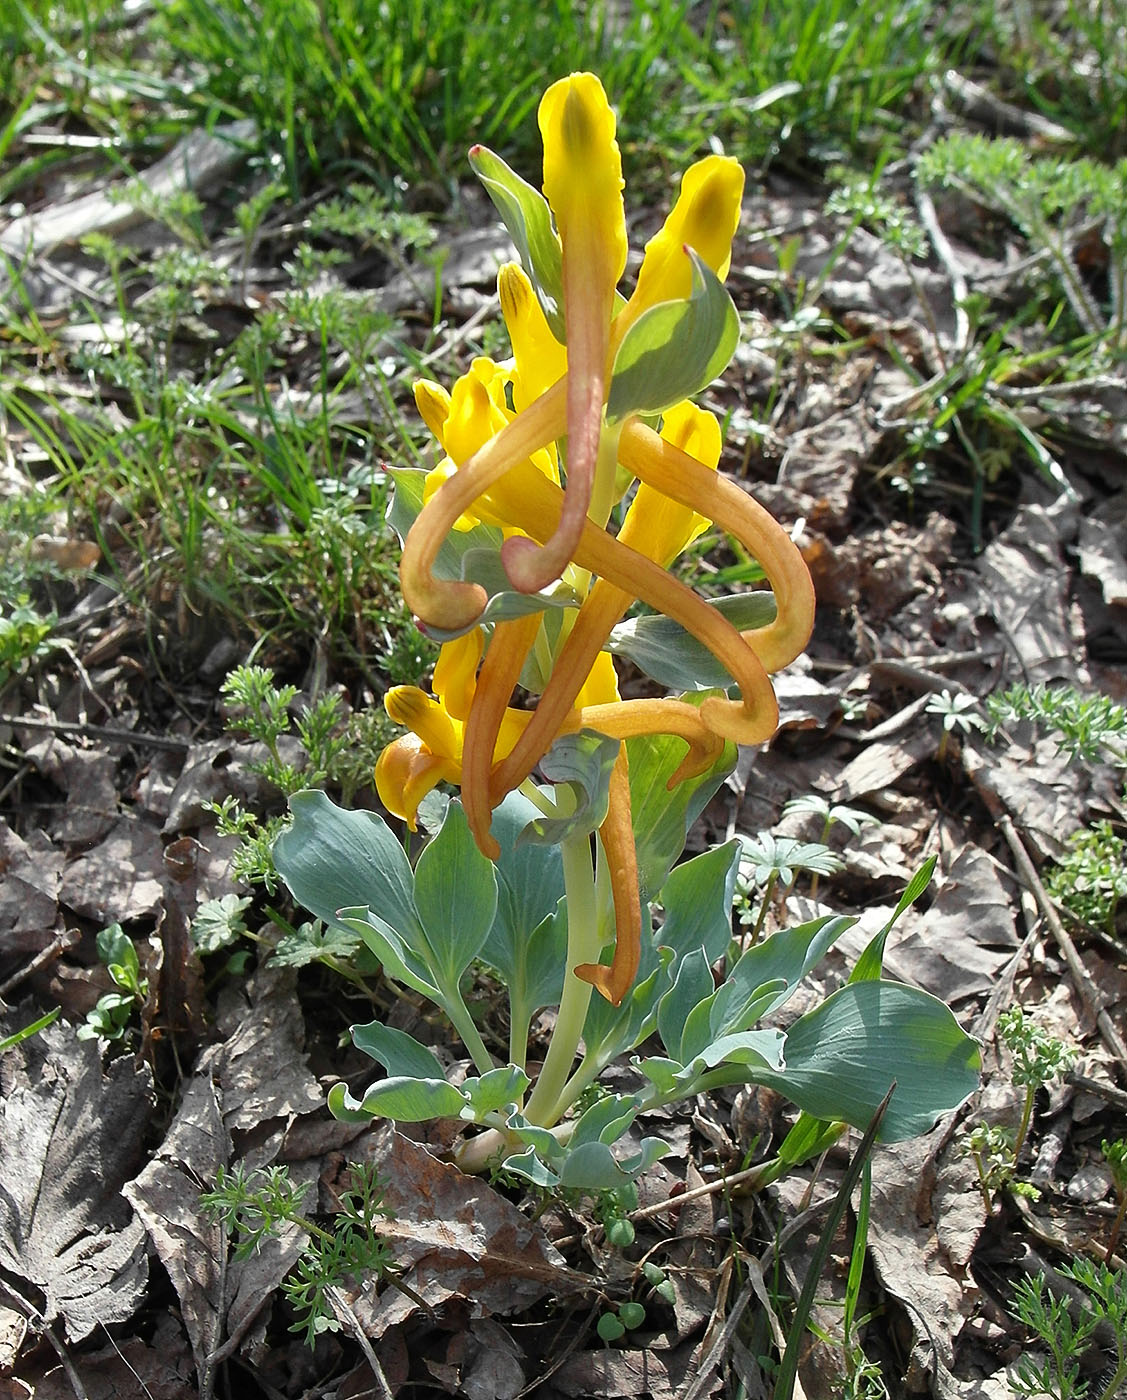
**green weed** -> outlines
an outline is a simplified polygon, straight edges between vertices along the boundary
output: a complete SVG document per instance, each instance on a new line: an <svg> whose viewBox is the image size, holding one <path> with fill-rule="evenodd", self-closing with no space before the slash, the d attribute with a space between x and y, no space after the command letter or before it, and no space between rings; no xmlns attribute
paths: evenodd
<svg viewBox="0 0 1127 1400"><path fill-rule="evenodd" d="M1033 1333L1045 1351L1025 1351L1010 1380L1018 1394L1068 1400L1114 1400L1127 1377L1127 1273L1078 1257L1074 1264L1063 1266L1059 1272L1082 1292L1078 1303L1062 1291L1053 1291L1042 1274L1021 1281L1014 1293L1014 1313ZM1089 1362L1094 1348L1100 1344L1095 1335L1101 1330L1110 1340L1107 1369L1096 1381L1082 1373L1082 1363Z"/></svg>
<svg viewBox="0 0 1127 1400"><path fill-rule="evenodd" d="M1117 916L1121 901L1127 898L1127 841L1115 831L1110 821L1102 820L1070 837L1067 853L1046 872L1045 885L1050 894L1079 919L1105 931L1111 937L1115 937Z"/></svg>

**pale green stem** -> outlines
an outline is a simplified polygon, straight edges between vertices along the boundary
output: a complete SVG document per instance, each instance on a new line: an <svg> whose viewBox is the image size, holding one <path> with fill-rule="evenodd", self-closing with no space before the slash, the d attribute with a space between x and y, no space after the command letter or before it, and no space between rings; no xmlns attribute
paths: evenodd
<svg viewBox="0 0 1127 1400"><path fill-rule="evenodd" d="M547 816L554 817L559 816L560 812L554 803L545 795L531 778L526 778L519 786L518 791L542 813Z"/></svg>
<svg viewBox="0 0 1127 1400"><path fill-rule="evenodd" d="M587 516L601 528L605 528L615 501L618 463L618 447L623 425L619 422L609 426L604 424L601 432L595 479Z"/></svg>
<svg viewBox="0 0 1127 1400"><path fill-rule="evenodd" d="M1036 1090L1036 1085L1028 1085L1026 1091L1022 1114L1014 1146L1014 1160L1015 1168L1026 1139L1032 1115Z"/></svg>
<svg viewBox="0 0 1127 1400"><path fill-rule="evenodd" d="M443 987L443 1007L470 1054L479 1073L484 1074L497 1067L485 1045L468 1009L465 1004L457 988L451 989Z"/></svg>
<svg viewBox="0 0 1127 1400"><path fill-rule="evenodd" d="M560 1118L598 1076L612 1057L600 1054L601 1047L586 1047L579 1064L562 1088L550 1116L553 1122ZM613 893L602 847L598 844L595 878L595 905L598 915L600 948L613 933L614 925Z"/></svg>
<svg viewBox="0 0 1127 1400"><path fill-rule="evenodd" d="M550 1127L559 1118L555 1108L575 1060L593 988L575 976L574 969L581 964L598 962L600 949L598 916L589 835L582 834L565 837L561 844L568 922L568 947L563 990L555 1027L543 1066L526 1109L526 1115L531 1122Z"/></svg>
<svg viewBox="0 0 1127 1400"><path fill-rule="evenodd" d="M558 1118L576 1101L601 1072L605 1064L598 1054L588 1051L583 1056L575 1071L563 1086L552 1114L553 1118Z"/></svg>
<svg viewBox="0 0 1127 1400"><path fill-rule="evenodd" d="M753 947L758 941L774 892L778 878L778 871L772 871L768 878L764 890L756 921L750 936L750 942Z"/></svg>

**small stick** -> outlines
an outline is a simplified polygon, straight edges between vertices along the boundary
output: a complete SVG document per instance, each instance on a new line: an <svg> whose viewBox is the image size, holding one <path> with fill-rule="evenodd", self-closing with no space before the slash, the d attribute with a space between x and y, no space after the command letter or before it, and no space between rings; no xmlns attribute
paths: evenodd
<svg viewBox="0 0 1127 1400"><path fill-rule="evenodd" d="M38 1309L0 1277L0 1290L11 1301L14 1306L54 1348L77 1400L89 1400L89 1396L79 1375L72 1362L66 1349Z"/></svg>
<svg viewBox="0 0 1127 1400"><path fill-rule="evenodd" d="M76 929L66 929L55 937L49 945L31 958L29 962L10 976L0 987L0 1000L23 981L36 973L39 969L76 945L81 939Z"/></svg>
<svg viewBox="0 0 1127 1400"><path fill-rule="evenodd" d="M22 716L0 714L0 724L7 724L13 727L99 739L118 744L135 744L145 747L181 752L186 752L191 746L188 741L115 728L56 720L45 720Z"/></svg>
<svg viewBox="0 0 1127 1400"><path fill-rule="evenodd" d="M326 1294L338 1318L346 1327L360 1347L372 1371L381 1400L395 1400L382 1368L367 1336L355 1312L341 1291L336 1286L329 1286L326 1290Z"/></svg>
<svg viewBox="0 0 1127 1400"><path fill-rule="evenodd" d="M1033 895L1066 963L1075 988L1088 1009L1093 1013L1103 1041L1114 1057L1120 1073L1127 1080L1127 1046L1107 1011L1104 997L1086 968L1071 937L1064 927L1015 826L1000 796L990 784L984 767L974 762L964 748L964 767L1010 847L1021 878Z"/></svg>

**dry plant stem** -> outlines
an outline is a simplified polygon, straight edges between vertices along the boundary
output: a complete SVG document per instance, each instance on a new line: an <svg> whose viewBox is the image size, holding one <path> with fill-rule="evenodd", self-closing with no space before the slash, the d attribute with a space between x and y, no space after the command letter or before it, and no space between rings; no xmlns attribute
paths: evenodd
<svg viewBox="0 0 1127 1400"><path fill-rule="evenodd" d="M714 1371L719 1365L732 1337L735 1333L754 1292L753 1284L749 1282L742 1289L708 1353L701 1359L695 1379L681 1400L699 1400Z"/></svg>
<svg viewBox="0 0 1127 1400"><path fill-rule="evenodd" d="M4 998L8 993L29 977L73 947L81 940L77 930L68 929L57 935L47 947L43 949L7 979L0 987L0 999Z"/></svg>
<svg viewBox="0 0 1127 1400"><path fill-rule="evenodd" d="M109 743L139 746L176 752L187 752L192 746L189 741L117 728L56 720L43 720L25 716L0 715L0 725L6 724L15 727L95 739Z"/></svg>
<svg viewBox="0 0 1127 1400"><path fill-rule="evenodd" d="M339 1320L347 1329L359 1346L372 1371L376 1384L376 1390L382 1400L394 1400L393 1394L377 1357L354 1311L343 1294L338 1288L331 1286L326 1289L326 1294Z"/></svg>
<svg viewBox="0 0 1127 1400"><path fill-rule="evenodd" d="M1063 925L1016 828L1001 799L991 785L985 769L964 749L964 766L1009 845L1022 880L1033 894L1067 966L1075 988L1089 1010L1093 1012L1103 1041L1114 1057L1120 1076L1127 1080L1127 1044L1107 1012L1103 995L1086 969L1071 937Z"/></svg>
<svg viewBox="0 0 1127 1400"><path fill-rule="evenodd" d="M1111 1085L1076 1072L1070 1072L1066 1077L1066 1082L1074 1086L1103 1099L1112 1106L1127 1113L1127 1093Z"/></svg>
<svg viewBox="0 0 1127 1400"><path fill-rule="evenodd" d="M89 1400L86 1389L63 1344L54 1333L53 1329L34 1306L0 1277L0 1292L9 1299L15 1309L31 1323L41 1336L45 1337L57 1354L64 1372L77 1400Z"/></svg>
<svg viewBox="0 0 1127 1400"><path fill-rule="evenodd" d="M967 351L971 337L970 321L964 305L968 294L968 286L965 273L940 225L934 204L929 194L921 187L917 187L916 200L920 220L950 280L955 312L955 342L952 348L956 359L960 357ZM937 345L940 355L944 355L942 345Z"/></svg>
<svg viewBox="0 0 1127 1400"><path fill-rule="evenodd" d="M1118 1210L1112 1225L1104 1255L1104 1262L1110 1264L1118 1244L1124 1220L1127 1215L1127 1191L1121 1195Z"/></svg>

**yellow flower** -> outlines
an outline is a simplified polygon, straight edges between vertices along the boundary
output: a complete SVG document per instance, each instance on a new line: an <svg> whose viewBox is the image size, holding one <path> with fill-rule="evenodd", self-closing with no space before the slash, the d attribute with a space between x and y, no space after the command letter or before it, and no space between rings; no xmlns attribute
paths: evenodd
<svg viewBox="0 0 1127 1400"><path fill-rule="evenodd" d="M713 375L715 346L731 347L714 326L735 314L702 278L727 275L744 178L736 161L712 155L686 171L675 207L646 248L633 293L624 301L616 289L627 262L621 169L613 111L593 74L574 74L549 88L540 106L545 194L555 228L531 205L520 229L524 269L508 264L499 275L499 295L514 354L506 365L478 358L450 393L424 380L416 388L416 402L444 455L427 480L422 510L406 537L400 574L405 600L424 626L466 634L444 647L434 680L435 699L411 687L389 692L387 711L412 732L385 750L376 773L383 802L412 823L421 797L439 781L460 782L467 819L480 849L495 857L490 815L506 794L530 775L558 736L586 726L618 740L648 733L676 733L688 750L672 782L697 774L714 762L726 740L759 744L772 736L779 716L769 674L792 662L808 641L815 606L809 575L794 543L765 510L737 485L717 474L721 432L713 416L657 387L646 419L618 393L611 422L606 412L620 350L629 366L657 364L679 384L678 353L654 360L654 335L714 336L685 352ZM698 705L675 699L620 700L607 644L613 629L637 600L677 622L709 649L731 677L739 696L709 695ZM760 563L776 598L772 623L741 632L667 568L710 522L736 537ZM449 533L483 523L502 529L501 561L515 591L533 595L566 573L582 602L546 627L542 612L530 612L491 624L487 644L477 623L489 599L480 584L433 574L438 553ZM625 751L621 748L600 837L611 879L619 941L610 967L586 965L576 972L618 1004L636 973L641 922ZM543 684L534 711L509 704L533 655ZM617 533L611 528L614 506L636 482ZM518 181L517 201L535 194Z"/></svg>

